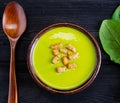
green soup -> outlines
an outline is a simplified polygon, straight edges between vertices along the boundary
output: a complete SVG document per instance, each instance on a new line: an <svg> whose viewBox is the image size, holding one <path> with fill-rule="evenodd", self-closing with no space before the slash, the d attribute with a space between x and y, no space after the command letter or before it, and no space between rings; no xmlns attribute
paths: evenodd
<svg viewBox="0 0 120 103"><path fill-rule="evenodd" d="M76 88L84 83L89 79L93 72L96 65L97 58L96 56L96 52L94 46L94 45L91 41L85 34L80 31L70 27L57 27L52 29L51 29L44 33L45 34L41 36L35 45L34 49L33 50L32 58L33 62L33 66L38 77L44 83L50 87L55 89L62 90L68 90ZM73 61L77 64L77 68L76 69L68 70L62 73L57 73L55 70L56 67L62 65L62 61L58 61L58 63L54 64L51 63L51 58L52 60L53 56L51 52L51 49L49 48L51 44L59 43L60 41L63 45L66 44L70 43L70 44L74 45L74 46L79 54L79 58L74 60Z"/></svg>

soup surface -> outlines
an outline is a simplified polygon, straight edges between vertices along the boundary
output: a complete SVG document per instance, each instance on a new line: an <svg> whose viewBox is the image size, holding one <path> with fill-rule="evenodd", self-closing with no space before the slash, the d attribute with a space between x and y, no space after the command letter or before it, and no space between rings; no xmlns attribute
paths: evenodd
<svg viewBox="0 0 120 103"><path fill-rule="evenodd" d="M33 66L36 73L38 77L44 83L50 87L55 89L62 90L68 90L76 88L84 83L89 79L93 72L96 65L96 59L97 61L96 52L94 46L94 45L91 41L85 34L80 31L70 27L55 27L57 28L53 28L45 32L37 41L33 50L32 58L33 62ZM61 43L64 45L68 44L72 44L76 49L79 54L78 58L70 61L72 63L76 63L77 67L74 69L69 70L68 68L65 72L60 73L56 72L56 67L62 66L63 64L61 60L60 60L56 63L55 64L51 63L52 58L54 57L51 51L50 45L55 44L57 43Z"/></svg>

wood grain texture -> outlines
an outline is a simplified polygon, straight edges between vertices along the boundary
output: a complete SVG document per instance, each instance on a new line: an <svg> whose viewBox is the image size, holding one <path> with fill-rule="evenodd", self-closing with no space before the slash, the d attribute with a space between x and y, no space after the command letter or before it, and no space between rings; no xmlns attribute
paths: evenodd
<svg viewBox="0 0 120 103"><path fill-rule="evenodd" d="M73 103L120 103L120 65L114 63L110 61L109 57L103 50L101 44L99 40L98 33L100 25L103 19L110 19L112 13L116 7L120 4L120 0L59 0L61 1L55 0L15 0L18 2L22 5L25 11L27 16L28 22L27 30L19 41L18 46L16 50L16 68L18 85L19 93L19 103L68 103L66 102ZM33 38L40 30L49 25L58 22L71 22L80 25L88 30L97 40L98 41L101 48L102 54L102 64L101 69L97 77L91 86L82 92L74 95L67 95L69 96L62 95L52 94L45 90L37 86L31 77L27 69L26 59L27 51L29 45ZM12 1L10 0L0 0L0 55L0 103L7 103L8 89L8 84L9 60L10 54L9 49L9 43L2 29L2 21L1 21L4 9L8 2Z"/></svg>

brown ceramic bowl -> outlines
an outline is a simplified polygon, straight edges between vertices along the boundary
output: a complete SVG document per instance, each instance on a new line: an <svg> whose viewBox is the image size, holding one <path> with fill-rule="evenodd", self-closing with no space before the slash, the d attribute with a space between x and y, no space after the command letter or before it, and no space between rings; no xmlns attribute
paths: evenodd
<svg viewBox="0 0 120 103"><path fill-rule="evenodd" d="M37 35L33 40L30 45L28 50L27 61L29 69L29 71L32 77L39 86L42 87L47 90L54 93L65 94L72 94L83 91L86 88L93 82L97 75L99 71L101 63L101 52L99 46L97 42L91 34L86 30L80 26L70 23L59 23L51 25L40 31ZM33 50L35 46L36 43L41 36L42 35L47 31L53 28L58 27L62 27L60 26L71 27L78 30L82 32L91 40L94 45L96 51L97 59L96 67L95 67L93 72L90 78L82 85L74 89L68 90L58 90L50 87L43 83L38 76L37 76L33 66L32 60L32 56Z"/></svg>

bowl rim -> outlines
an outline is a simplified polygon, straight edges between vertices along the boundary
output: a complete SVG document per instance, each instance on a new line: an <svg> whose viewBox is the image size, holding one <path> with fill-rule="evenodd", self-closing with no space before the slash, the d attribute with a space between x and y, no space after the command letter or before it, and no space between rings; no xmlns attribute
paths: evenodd
<svg viewBox="0 0 120 103"><path fill-rule="evenodd" d="M72 94L77 93L82 91L91 85L94 80L96 77L100 69L101 63L101 53L100 48L96 40L95 39L92 35L92 34L87 31L87 30L82 27L72 23L55 23L57 24L53 24L45 28L38 33L37 34L33 39L29 46L27 56L27 63L28 69L30 73L30 74L35 82L41 87L53 93L66 94ZM95 68L92 74L87 81L78 87L73 89L67 90L61 90L55 89L51 87L50 87L41 81L40 79L35 72L32 61L32 56L33 50L37 42L42 35L44 35L45 31L46 33L47 31L57 27L63 27L61 26L65 27L69 27L73 28L82 32L90 39L93 44L96 51L96 54L97 60Z"/></svg>

